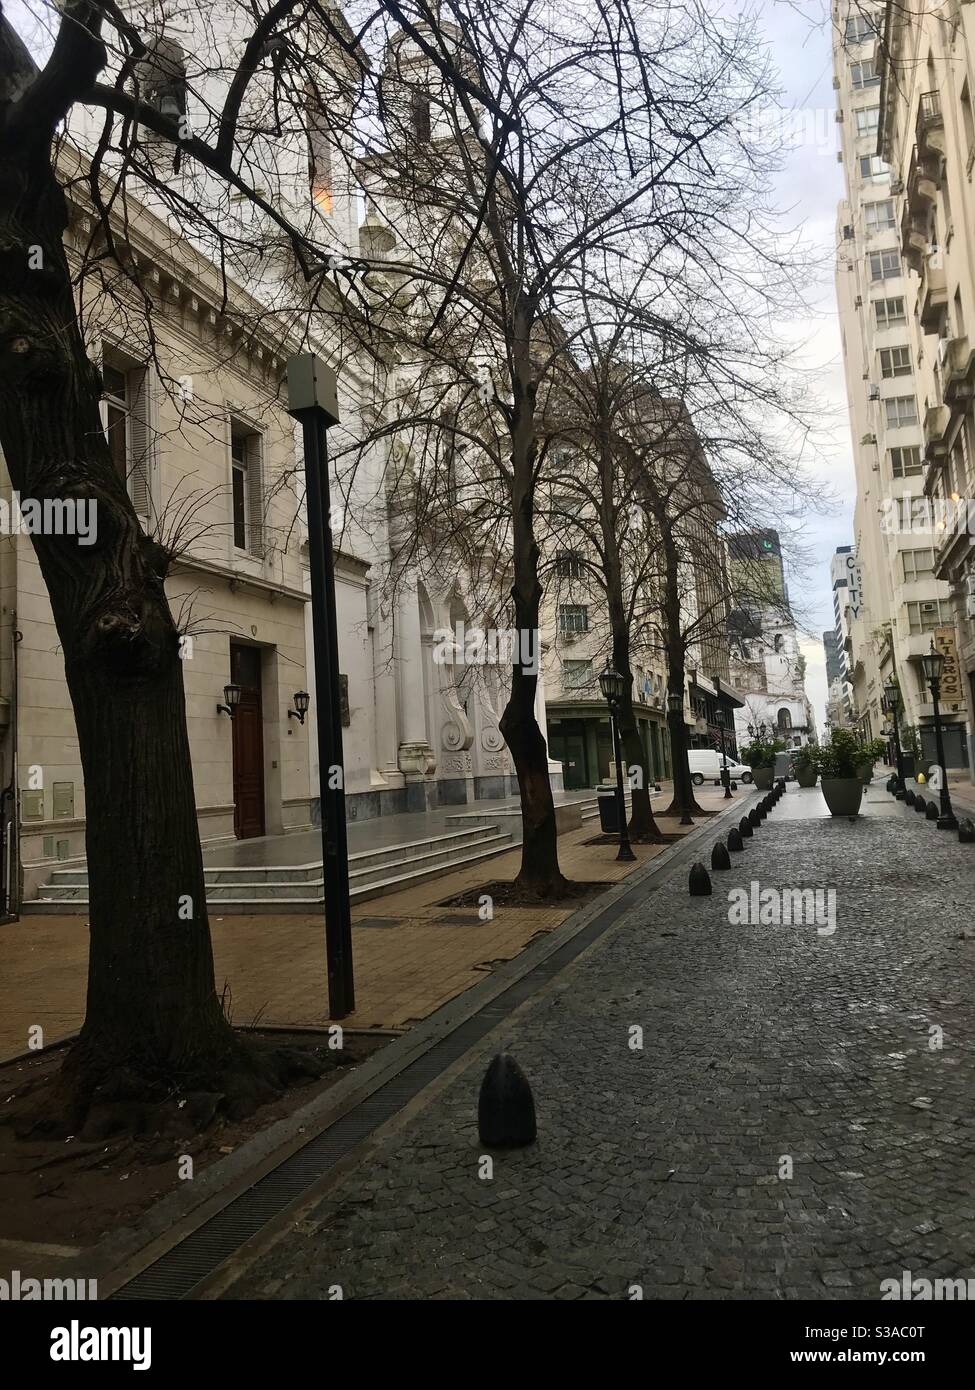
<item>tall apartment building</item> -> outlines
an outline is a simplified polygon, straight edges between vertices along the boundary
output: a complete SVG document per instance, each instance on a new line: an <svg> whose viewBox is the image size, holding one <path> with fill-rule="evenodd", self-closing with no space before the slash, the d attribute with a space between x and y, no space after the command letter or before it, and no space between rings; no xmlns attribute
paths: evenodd
<svg viewBox="0 0 975 1390"><path fill-rule="evenodd" d="M922 31L941 22L919 18L919 8L841 1L833 8L835 87L847 197L840 204L837 233L837 288L857 486L854 547L860 582L860 604L847 604L849 669L855 720L865 736L878 736L883 728L882 691L884 681L896 674L902 693L904 723L919 728L925 754L933 757L932 703L920 676L919 658L933 640L952 651L955 613L935 529L920 525L931 486L933 451L943 444L933 379L947 353L937 342L946 336L949 298L942 247L950 238L949 223L934 210L932 170L943 162L944 129L938 87L948 74L922 50ZM946 760L950 766L967 765L966 703L959 687L946 702ZM943 5L945 43L955 45L966 8ZM898 63L896 82L889 81L893 34L897 48L911 55ZM928 208L923 241L916 219L922 204ZM958 123L964 128L961 89L958 94Z"/></svg>

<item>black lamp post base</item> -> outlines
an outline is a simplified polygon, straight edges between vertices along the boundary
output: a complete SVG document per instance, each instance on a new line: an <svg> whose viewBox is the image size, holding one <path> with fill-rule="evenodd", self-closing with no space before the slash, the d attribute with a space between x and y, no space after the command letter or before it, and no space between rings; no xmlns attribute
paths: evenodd
<svg viewBox="0 0 975 1390"><path fill-rule="evenodd" d="M632 862L636 860L636 856L633 851L628 842L620 843L619 851L616 857L617 862Z"/></svg>
<svg viewBox="0 0 975 1390"><path fill-rule="evenodd" d="M949 813L938 818L937 823L937 828L947 830L957 830L958 826L958 821L953 813Z"/></svg>

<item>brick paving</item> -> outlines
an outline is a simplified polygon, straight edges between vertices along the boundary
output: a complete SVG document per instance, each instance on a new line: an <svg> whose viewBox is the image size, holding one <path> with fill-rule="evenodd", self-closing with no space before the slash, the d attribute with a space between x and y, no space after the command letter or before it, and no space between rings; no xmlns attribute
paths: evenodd
<svg viewBox="0 0 975 1390"><path fill-rule="evenodd" d="M688 898L685 870L657 888L377 1138L363 1163L303 1210L223 1294L231 1298L316 1298L338 1283L347 1298L623 1299L638 1285L645 1298L878 1299L882 1278L975 1278L975 1191L972 1180L975 1008L975 850L886 798L878 779L856 824L827 817L818 791L791 790L706 898ZM493 1177L485 1177L474 1115L480 1078L500 1036L532 1080L538 1113L539 1141L528 1149L493 1155ZM763 887L836 889L836 932L820 935L815 926L729 925L727 889ZM643 1029L642 1050L630 1049L635 1025Z"/></svg>
<svg viewBox="0 0 975 1390"><path fill-rule="evenodd" d="M497 908L492 922L444 923L454 909L438 906L443 900L492 879L513 880L520 863L521 848L387 896L354 905L352 912L357 1008L345 1021L347 1027L404 1029L479 981L496 964L518 955L537 935L557 927L573 911L573 905L532 909ZM328 1021L322 917L293 914L225 916L210 915L218 992L226 989L227 1010L238 1025L320 1026ZM32 916L0 926L0 1059L26 1050L29 1026L41 1024L48 1044L77 1030L83 1022L88 939L84 915ZM576 880L615 882L660 852L658 848L636 845L637 864L617 864L612 845L586 845L598 832L598 821L560 837L560 861L565 872ZM697 789L701 806L714 809L723 806L721 790ZM662 819L660 827L672 833L682 829L673 819ZM396 925L356 926L365 920Z"/></svg>

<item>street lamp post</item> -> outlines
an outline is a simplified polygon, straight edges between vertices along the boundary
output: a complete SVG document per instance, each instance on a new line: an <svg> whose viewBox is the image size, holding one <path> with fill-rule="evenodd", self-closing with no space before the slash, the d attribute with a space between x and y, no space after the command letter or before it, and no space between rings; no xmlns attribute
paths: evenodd
<svg viewBox="0 0 975 1390"><path fill-rule="evenodd" d="M899 731L898 709L899 701L899 687L897 681L892 678L884 684L884 692L892 720L896 762L895 791L896 799L904 800L905 790L902 766L902 758Z"/></svg>
<svg viewBox="0 0 975 1390"><path fill-rule="evenodd" d="M319 715L317 723L329 1015L334 1019L344 1018L355 1009L349 888L337 626L331 529L328 523L330 509L326 430L339 421L335 374L312 354L299 354L288 360L288 412L301 423L303 438L316 693Z"/></svg>
<svg viewBox="0 0 975 1390"><path fill-rule="evenodd" d="M618 713L624 689L624 679L607 658L606 666L598 678L601 691L609 707L616 772L617 789L616 795L620 842L616 861L634 861L636 857L629 842L623 784L622 760L618 724Z"/></svg>
<svg viewBox="0 0 975 1390"><path fill-rule="evenodd" d="M720 702L721 696L721 686L720 677L715 676L714 682L719 702L716 711L716 717L720 732L722 759L721 779L724 787L724 799L731 799L730 778L727 759L725 733L727 718L727 713L724 707Z"/></svg>
<svg viewBox="0 0 975 1390"><path fill-rule="evenodd" d="M921 665L932 695L939 781L940 816L936 822L939 829L957 829L958 822L953 812L948 789L943 744L939 702L941 674L945 659L942 653L936 649L932 638L929 652L922 656Z"/></svg>

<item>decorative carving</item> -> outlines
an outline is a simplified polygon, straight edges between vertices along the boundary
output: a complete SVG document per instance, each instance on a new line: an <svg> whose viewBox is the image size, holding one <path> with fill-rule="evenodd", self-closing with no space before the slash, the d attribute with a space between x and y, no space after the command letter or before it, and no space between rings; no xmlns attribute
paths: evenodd
<svg viewBox="0 0 975 1390"><path fill-rule="evenodd" d="M430 746L424 741L401 743L398 753L398 763L400 771L407 775L429 776L435 771L437 764L436 758Z"/></svg>
<svg viewBox="0 0 975 1390"><path fill-rule="evenodd" d="M498 727L487 724L481 731L480 739L482 748L488 752L495 753L500 751L504 746L504 739Z"/></svg>

